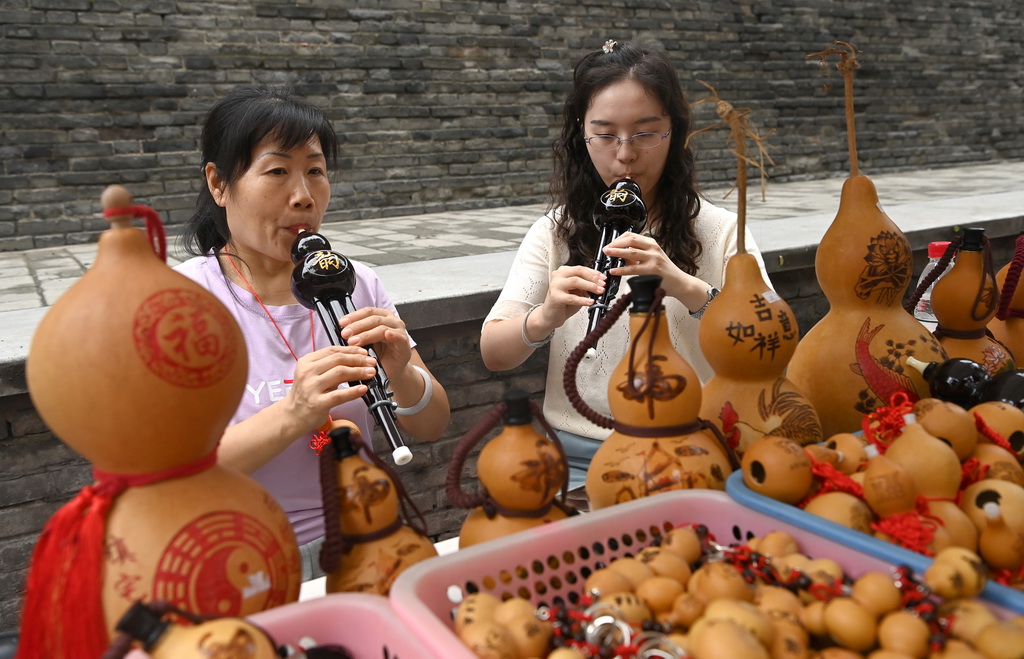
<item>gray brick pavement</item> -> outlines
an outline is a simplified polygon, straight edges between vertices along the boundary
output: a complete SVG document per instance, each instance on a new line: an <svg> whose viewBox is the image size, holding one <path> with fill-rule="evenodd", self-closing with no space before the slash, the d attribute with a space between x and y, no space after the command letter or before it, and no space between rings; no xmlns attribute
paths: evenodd
<svg viewBox="0 0 1024 659"><path fill-rule="evenodd" d="M465 256L514 251L531 223L545 210L545 205L530 205L328 223L321 229L336 251L372 266L385 266ZM1003 161L988 164L884 174L872 177L884 208L944 199L977 197L982 204L986 195L1024 191L1024 161ZM0 312L50 306L91 265L95 255L95 243L0 253ZM808 241L808 234L801 230L785 231L779 227L805 227L812 220L825 226L837 208L843 178L767 184L767 199L763 203L756 188L748 192L748 219L757 242L797 246ZM720 188L705 192L712 202L735 210L736 194ZM176 245L172 245L171 265L183 258ZM947 226L952 218L936 217L936 226ZM899 226L899 214L890 213Z"/></svg>

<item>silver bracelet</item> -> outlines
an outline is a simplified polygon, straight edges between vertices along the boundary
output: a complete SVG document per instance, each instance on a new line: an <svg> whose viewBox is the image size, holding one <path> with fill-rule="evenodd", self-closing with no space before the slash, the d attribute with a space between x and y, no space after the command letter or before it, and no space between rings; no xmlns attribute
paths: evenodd
<svg viewBox="0 0 1024 659"><path fill-rule="evenodd" d="M543 305L540 304L535 304L524 314L521 329L522 338L525 344L532 348L536 349L547 345L551 340L554 333L553 331L545 338L539 342L534 342L529 339L526 332L527 319L532 312L539 307Z"/></svg>
<svg viewBox="0 0 1024 659"><path fill-rule="evenodd" d="M414 364L411 367L416 370L422 378L424 383L424 390L419 401L410 407L396 407L394 411L396 415L407 416L413 415L423 410L429 403L432 397L433 387L433 381L429 374L422 368Z"/></svg>
<svg viewBox="0 0 1024 659"><path fill-rule="evenodd" d="M721 292L718 288L712 285L707 292L708 298L702 307L698 311L690 312L690 316L696 319L700 319L701 318L711 302Z"/></svg>

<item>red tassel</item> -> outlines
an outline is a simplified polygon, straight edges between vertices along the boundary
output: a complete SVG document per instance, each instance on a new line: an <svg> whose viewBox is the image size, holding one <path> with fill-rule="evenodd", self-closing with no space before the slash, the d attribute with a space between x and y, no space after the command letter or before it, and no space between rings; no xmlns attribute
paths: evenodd
<svg viewBox="0 0 1024 659"><path fill-rule="evenodd" d="M100 592L100 577L104 552L105 516L116 493L113 489L87 486L73 499L54 514L46 525L33 553L21 623L17 656L24 659L51 658L100 657L109 644Z"/></svg>
<svg viewBox="0 0 1024 659"><path fill-rule="evenodd" d="M93 469L98 484L87 486L52 516L46 525L33 552L22 614L17 659L72 659L100 657L110 644L102 605L101 582L105 552L105 530L107 514L115 498L129 487L140 486L199 473L216 463L216 451L199 460L159 472L134 475L115 475Z"/></svg>
<svg viewBox="0 0 1024 659"><path fill-rule="evenodd" d="M826 493L837 491L845 492L863 500L864 495L862 486L831 464L825 461L817 461L812 454L804 449L811 462L812 472L819 487L797 504L799 508L804 508L814 499Z"/></svg>
<svg viewBox="0 0 1024 659"><path fill-rule="evenodd" d="M934 555L929 547L934 539L935 524L929 520L922 518L917 511L909 511L904 513L898 513L882 519L871 524L872 528L891 537L897 545L928 556Z"/></svg>

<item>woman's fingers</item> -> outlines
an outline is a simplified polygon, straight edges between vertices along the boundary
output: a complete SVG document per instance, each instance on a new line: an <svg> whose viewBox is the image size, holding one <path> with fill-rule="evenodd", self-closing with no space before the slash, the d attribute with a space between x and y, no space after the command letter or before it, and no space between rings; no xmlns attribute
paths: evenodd
<svg viewBox="0 0 1024 659"><path fill-rule="evenodd" d="M393 343L401 341L408 343L408 334L404 322L388 310L368 307L356 311L339 319L339 324L342 338L351 345L362 346L368 346L376 343L385 342Z"/></svg>
<svg viewBox="0 0 1024 659"><path fill-rule="evenodd" d="M566 305L580 306L589 305L592 301L588 294L598 295L604 292L606 276L594 269L577 266L560 268L553 273L549 287L549 295L555 303Z"/></svg>

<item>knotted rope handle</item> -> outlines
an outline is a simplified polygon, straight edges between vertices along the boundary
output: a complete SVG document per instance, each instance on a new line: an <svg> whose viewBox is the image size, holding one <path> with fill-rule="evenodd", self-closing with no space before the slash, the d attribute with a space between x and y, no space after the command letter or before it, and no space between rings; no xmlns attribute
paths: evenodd
<svg viewBox="0 0 1024 659"><path fill-rule="evenodd" d="M445 483L447 499L455 507L466 510L481 506L490 507L507 516L525 516L521 514L511 515L494 501L486 490L475 493L468 493L461 489L461 476L465 462L471 452L482 438L500 422L508 408L506 403L500 402L484 415L458 442L451 461ZM566 464L564 449L555 432L547 422L540 408L530 400L530 409L533 417L542 427L546 436L555 446L562 463ZM567 511L568 505L565 500L567 496L569 473L567 468L563 474L563 480L561 488L561 510Z"/></svg>
<svg viewBox="0 0 1024 659"><path fill-rule="evenodd" d="M1024 232L1016 238L1015 250L1007 271L1007 275L1000 294L1000 304L995 318L1004 321L1011 318L1024 318L1024 309L1012 309L1010 305L1015 294L1021 274L1024 269Z"/></svg>

